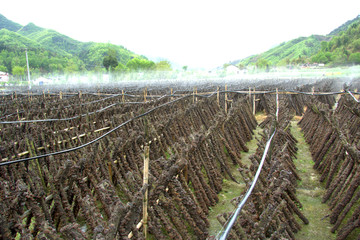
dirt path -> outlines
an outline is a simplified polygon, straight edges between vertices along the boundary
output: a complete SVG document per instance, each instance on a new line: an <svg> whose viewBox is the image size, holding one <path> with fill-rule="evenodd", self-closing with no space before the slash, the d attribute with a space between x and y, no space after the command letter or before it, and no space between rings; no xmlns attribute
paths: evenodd
<svg viewBox="0 0 360 240"><path fill-rule="evenodd" d="M312 159L308 144L306 142L299 126L297 124L299 120L295 118L292 122L291 132L298 141L297 147L298 147L297 157L294 161L302 181L299 182L297 190L297 196L303 205L302 212L308 219L310 223L307 225L302 225L302 229L295 235L296 239L303 240L324 239L331 240L336 238L336 234L332 234L330 231L331 227L328 216L330 212L327 205L321 203L322 197L326 189L319 183L319 175L313 168L314 163Z"/></svg>

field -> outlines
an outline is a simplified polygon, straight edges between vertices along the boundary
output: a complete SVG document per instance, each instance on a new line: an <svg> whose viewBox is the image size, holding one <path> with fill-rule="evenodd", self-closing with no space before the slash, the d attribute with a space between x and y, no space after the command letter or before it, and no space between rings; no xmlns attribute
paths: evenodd
<svg viewBox="0 0 360 240"><path fill-rule="evenodd" d="M278 80L273 82L257 80L255 89L249 82L230 81L226 86L218 82L176 86L155 84L144 87L119 85L69 88L12 88L2 92L0 107L0 239L220 239L225 233L229 239L315 239L358 239L360 235L360 164L360 106L358 100L359 81L353 80L344 90L339 88L339 83L326 79L314 81ZM253 181L259 166L264 163L256 185L229 232L224 231L235 207L239 205ZM269 145L266 157L264 153L268 141ZM269 137L274 136L270 144Z"/></svg>

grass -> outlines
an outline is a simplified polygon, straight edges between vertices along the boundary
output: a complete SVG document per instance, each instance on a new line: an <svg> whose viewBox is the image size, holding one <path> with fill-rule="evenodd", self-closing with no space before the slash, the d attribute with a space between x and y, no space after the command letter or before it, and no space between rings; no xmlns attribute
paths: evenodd
<svg viewBox="0 0 360 240"><path fill-rule="evenodd" d="M305 226L299 218L298 221L303 228L295 235L296 239L303 240L311 240L315 239L320 240L324 239L329 240L336 239L336 234L332 234L331 231L332 226L329 222L329 217L330 211L327 205L321 203L325 190L324 186L319 181L319 175L313 168L314 163L308 145L305 140L300 128L297 124L300 119L299 117L295 117L291 123L291 132L298 141L297 147L298 147L297 157L294 161L302 181L298 181L297 195L303 206L301 210L303 214L307 217L310 223ZM216 218L217 215L226 212L230 212L234 210L234 206L230 202L234 197L238 197L245 188L245 186L239 173L238 174L237 166L232 168L232 173L238 181L242 182L239 184L232 182L234 181L224 179L223 186L223 190L218 194L219 198L219 203L210 209L208 219L210 223L209 234L215 236L220 231L222 227ZM255 136L247 145L249 149L249 152L242 152L241 162L248 166L251 164L249 157L254 154L257 148L257 142L256 137L260 140L259 132L262 130L258 127L255 131ZM267 117L263 114L257 114L256 118L259 123Z"/></svg>
<svg viewBox="0 0 360 240"><path fill-rule="evenodd" d="M216 236L222 227L218 221L216 217L219 214L226 212L232 212L235 208L230 202L234 197L239 197L241 193L245 190L245 184L238 170L237 170L239 166L234 166L231 170L231 174L235 177L239 184L234 182L230 180L224 179L223 182L223 190L218 194L219 202L214 206L210 209L208 219L210 224L209 231L209 236ZM252 163L248 158L253 154L254 154L257 148L257 141L254 136L251 141L247 143L247 147L249 148L249 152L241 152L241 162L248 166ZM254 133L259 139L259 133L262 129L258 127ZM258 115L257 119L260 123L259 119L263 117L262 115Z"/></svg>
<svg viewBox="0 0 360 240"><path fill-rule="evenodd" d="M332 234L330 231L332 226L329 222L329 217L330 211L327 205L321 203L323 194L325 193L325 188L319 181L319 175L313 168L314 163L308 145L305 141L304 137L298 125L298 119L295 118L292 122L291 132L298 141L297 147L298 145L297 159L294 159L295 164L302 181L298 181L297 196L303 205L302 212L308 219L310 223L307 225L302 224L302 229L295 235L296 239L302 240L325 239L329 240L336 239L336 234Z"/></svg>

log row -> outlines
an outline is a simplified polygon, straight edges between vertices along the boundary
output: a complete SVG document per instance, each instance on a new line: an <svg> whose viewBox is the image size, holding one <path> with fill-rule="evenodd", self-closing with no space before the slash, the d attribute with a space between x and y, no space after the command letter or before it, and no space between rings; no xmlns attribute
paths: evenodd
<svg viewBox="0 0 360 240"><path fill-rule="evenodd" d="M334 224L331 230L333 233L337 231L337 239L341 240L344 239L359 237L360 191L359 185L360 181L360 167L359 163L360 155L360 113L359 115L360 105L353 100L349 95L343 95L339 101L335 111L329 111L328 106L315 102L310 105L300 123L302 129L306 140L309 144L314 162L314 167L321 175L320 181L325 183L326 188L326 192L323 198L323 203L328 203L331 211L330 218L330 223Z"/></svg>

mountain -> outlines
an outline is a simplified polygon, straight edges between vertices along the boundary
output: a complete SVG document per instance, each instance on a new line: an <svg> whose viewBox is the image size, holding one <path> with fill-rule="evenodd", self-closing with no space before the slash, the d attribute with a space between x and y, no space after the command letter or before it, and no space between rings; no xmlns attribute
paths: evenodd
<svg viewBox="0 0 360 240"><path fill-rule="evenodd" d="M284 42L277 46L263 53L251 56L240 61L238 63L245 65L254 64L261 59L268 61L272 65L286 65L292 62L300 61L305 58L307 58L311 56L318 51L321 47L321 41L325 41L329 39L326 37L318 35L313 35L309 37L300 37L287 42Z"/></svg>
<svg viewBox="0 0 360 240"><path fill-rule="evenodd" d="M103 69L103 60L110 50L114 50L119 63L125 65L130 59L135 58L146 59L145 57L134 53L122 46L107 43L81 42L62 34L54 30L42 28L32 23L23 26L8 19L0 14L0 70L11 72L14 66L26 66L23 59L25 48L28 49L30 68L41 73L58 72L70 72L86 70L94 70L98 71Z"/></svg>
<svg viewBox="0 0 360 240"><path fill-rule="evenodd" d="M243 59L230 62L234 65L245 66L253 64L258 66L282 66L292 64L301 64L311 62L323 63L333 65L353 63L355 62L350 60L350 55L359 52L360 48L359 35L358 37L357 33L360 20L360 16L348 21L332 31L327 36L317 35L312 35L308 37L300 37L287 42L285 42L260 54L253 55Z"/></svg>
<svg viewBox="0 0 360 240"><path fill-rule="evenodd" d="M15 31L19 30L22 26L19 24L9 20L7 18L0 14L0 29L4 29L3 28L11 31Z"/></svg>
<svg viewBox="0 0 360 240"><path fill-rule="evenodd" d="M347 30L349 26L358 21L359 21L360 17L360 15L357 16L357 17L351 20L349 20L340 26L329 33L328 36L334 36L339 34L340 32L345 31Z"/></svg>
<svg viewBox="0 0 360 240"><path fill-rule="evenodd" d="M341 65L356 64L360 64L360 16L352 20L347 22L345 26L340 26L340 28L333 31L329 34L336 34L331 37L331 40L327 41L321 43L321 49L315 54L311 58L311 62L319 62L324 63L328 65Z"/></svg>

